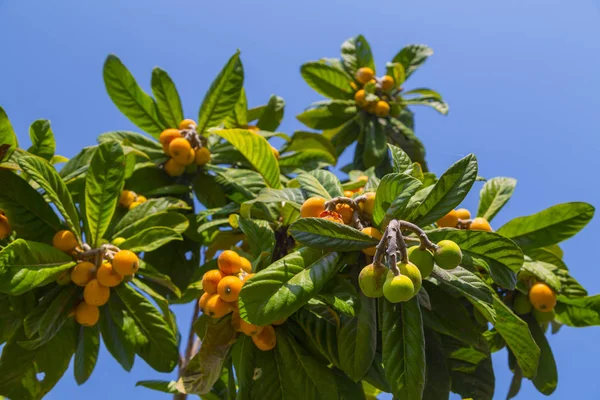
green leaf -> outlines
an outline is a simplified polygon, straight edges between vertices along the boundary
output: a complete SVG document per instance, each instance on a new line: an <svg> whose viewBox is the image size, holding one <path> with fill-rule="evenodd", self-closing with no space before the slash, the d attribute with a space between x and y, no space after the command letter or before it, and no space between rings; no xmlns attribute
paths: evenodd
<svg viewBox="0 0 600 400"><path fill-rule="evenodd" d="M285 101L280 96L272 95L260 116L256 125L260 130L265 131L274 132L279 126L283 118L284 114Z"/></svg>
<svg viewBox="0 0 600 400"><path fill-rule="evenodd" d="M180 234L186 231L189 225L188 219L183 215L177 212L171 211L164 211L151 214L125 227L111 236L114 238L121 237L128 238L147 229L159 227L164 227L169 228Z"/></svg>
<svg viewBox="0 0 600 400"><path fill-rule="evenodd" d="M318 218L301 218L292 224L289 228L288 232L299 242L304 245L325 250L330 249L341 251L354 251L376 246L380 241L349 226Z"/></svg>
<svg viewBox="0 0 600 400"><path fill-rule="evenodd" d="M332 172L321 170L316 170L308 173L299 174L296 178L302 189L307 193L307 197L321 197L329 201L333 197L341 196L344 193L338 178Z"/></svg>
<svg viewBox="0 0 600 400"><path fill-rule="evenodd" d="M313 107L296 116L298 120L310 128L319 130L336 128L355 117L357 110L355 102L351 101L334 100L321 104L316 105Z"/></svg>
<svg viewBox="0 0 600 400"><path fill-rule="evenodd" d="M284 146L281 152L300 152L308 150L318 150L326 152L335 157L336 155L335 149L329 140L323 135L318 133L303 131L296 131L292 136L291 141Z"/></svg>
<svg viewBox="0 0 600 400"><path fill-rule="evenodd" d="M361 294L360 299L360 308L358 314L355 318L348 318L344 320L338 333L338 349L340 365L342 369L350 378L356 382L360 381L370 368L375 356L377 344L377 321L376 319L377 311L374 299L369 298Z"/></svg>
<svg viewBox="0 0 600 400"><path fill-rule="evenodd" d="M420 225L426 225L436 221L461 203L471 188L477 176L477 158L472 154L469 155L458 161L447 170L431 188L424 199L419 199L414 206L416 207L409 219Z"/></svg>
<svg viewBox="0 0 600 400"><path fill-rule="evenodd" d="M179 288L174 284L169 276L159 272L152 266L147 262L140 260L140 268L136 274L145 278L145 280L151 281L164 287L170 290L177 298L181 298L181 292Z"/></svg>
<svg viewBox="0 0 600 400"><path fill-rule="evenodd" d="M85 187L85 191L86 215L91 237L86 239L93 247L99 247L102 239L109 226L112 217L115 211L125 180L125 157L121 145L117 142L105 142L99 145L92 158L89 170L86 176Z"/></svg>
<svg viewBox="0 0 600 400"><path fill-rule="evenodd" d="M9 170L0 168L0 181L5 188L11 188L8 190L0 190L0 207L5 213L10 222L12 229L22 238L42 242L50 242L55 232L61 229L60 221L52 209L46 202L43 197L24 180Z"/></svg>
<svg viewBox="0 0 600 400"><path fill-rule="evenodd" d="M552 288L555 292L561 292L561 282L558 277L554 274L552 265L541 261L535 261L525 260L520 276L522 280L528 276L534 276L538 280L542 281Z"/></svg>
<svg viewBox="0 0 600 400"><path fill-rule="evenodd" d="M423 45L413 44L415 45L409 45L401 49L401 51L393 58L392 62L397 62L403 65L404 69L405 69L407 78L427 60L427 58L433 55L433 50L429 46Z"/></svg>
<svg viewBox="0 0 600 400"><path fill-rule="evenodd" d="M133 209L128 211L122 219L115 225L114 230L115 232L119 232L132 225L144 219L148 216L159 212L171 210L183 210L191 208L185 202L179 199L167 197L156 199L150 199L146 202Z"/></svg>
<svg viewBox="0 0 600 400"><path fill-rule="evenodd" d="M246 127L249 121L248 118L248 109L247 98L245 93L245 89L242 87L238 101L237 101L233 111L233 115L230 115L226 120L225 125L227 128L240 127Z"/></svg>
<svg viewBox="0 0 600 400"><path fill-rule="evenodd" d="M491 221L510 199L515 189L517 181L513 178L501 177L497 177L491 179L486 182L481 190L479 205L477 216Z"/></svg>
<svg viewBox="0 0 600 400"><path fill-rule="evenodd" d="M405 98L403 100L403 104L410 105L422 105L430 107L437 111L443 115L447 115L449 110L448 104L444 101L437 98L437 96L419 96L421 97Z"/></svg>
<svg viewBox="0 0 600 400"><path fill-rule="evenodd" d="M393 63L386 63L386 71L387 75L392 77L394 80L394 88L398 87L404 83L406 79L406 72L403 65L397 62ZM404 92L405 95L413 91L408 92Z"/></svg>
<svg viewBox="0 0 600 400"><path fill-rule="evenodd" d="M135 355L134 349L131 343L127 338L126 333L122 327L118 325L109 311L110 301L109 305L101 308L100 310L101 314L99 321L99 325L103 342L106 348L113 357L126 371L130 371L133 367Z"/></svg>
<svg viewBox="0 0 600 400"><path fill-rule="evenodd" d="M571 298L560 295L558 298L558 302L555 308L556 316L556 320L563 324L574 327L579 327L596 326L600 325L600 295L596 295L587 297Z"/></svg>
<svg viewBox="0 0 600 400"><path fill-rule="evenodd" d="M229 142L246 157L248 161L256 171L262 175L269 187L277 189L281 187L279 169L277 161L271 150L271 147L265 138L250 131L241 129L232 129L228 130L214 130L210 132L223 138Z"/></svg>
<svg viewBox="0 0 600 400"><path fill-rule="evenodd" d="M417 299L414 298L404 303L394 304L384 301L383 329L382 335L383 347L383 361L386 377L392 388L392 392L396 397L404 399L422 399L426 376L425 355L425 343L421 312Z"/></svg>
<svg viewBox="0 0 600 400"><path fill-rule="evenodd" d="M354 95L354 90L350 85L353 79L343 71L323 62L316 61L304 63L301 67L301 74L305 81L316 91L323 96L333 99L352 99Z"/></svg>
<svg viewBox="0 0 600 400"><path fill-rule="evenodd" d="M412 169L413 163L411 159L406 152L399 147L391 144L388 144L391 153L391 157L393 162L393 171L396 173L406 173Z"/></svg>
<svg viewBox="0 0 600 400"><path fill-rule="evenodd" d="M36 120L31 125L29 129L29 134L32 144L32 145L28 150L28 152L49 161L54 157L56 145L55 140L50 124L50 121L46 120Z"/></svg>
<svg viewBox="0 0 600 400"><path fill-rule="evenodd" d="M100 341L99 330L97 326L89 327L80 326L77 342L77 346L74 363L74 370L75 378L78 384L81 385L86 382L91 375L95 367L99 351L99 343Z"/></svg>
<svg viewBox="0 0 600 400"><path fill-rule="evenodd" d="M321 290L340 268L339 262L340 258L339 253L331 253L324 255L319 251L307 248L303 248L280 259L245 282L238 301L240 310L240 314L243 319L258 325L266 325L274 321L288 317L304 305Z"/></svg>
<svg viewBox="0 0 600 400"><path fill-rule="evenodd" d="M594 214L594 207L586 203L576 202L556 205L538 213L529 216L516 218L503 225L497 232L502 235L511 238L516 244L525 249L543 247L559 243L573 236L581 230L590 221Z"/></svg>
<svg viewBox="0 0 600 400"><path fill-rule="evenodd" d="M157 391L171 394L175 394L180 393L176 386L177 382L173 381L149 380L137 381L135 385L137 387L143 387Z"/></svg>
<svg viewBox="0 0 600 400"><path fill-rule="evenodd" d="M536 374L532 381L537 390L543 394L549 396L555 391L558 381L558 376L556 363L550 346L544 333L537 322L530 316L528 320L528 325L532 335L540 349L540 353L539 366Z"/></svg>
<svg viewBox="0 0 600 400"><path fill-rule="evenodd" d="M282 156L279 160L279 164L282 170L286 171L298 169L305 170L313 170L320 167L328 165L334 165L337 159L331 153L320 150L304 150L293 154Z"/></svg>
<svg viewBox="0 0 600 400"><path fill-rule="evenodd" d="M477 364L475 368L471 370L467 370L451 367L451 374L452 392L457 393L464 399L492 400L495 388L495 377L491 358L486 358ZM460 361L450 359L450 361L460 365Z"/></svg>
<svg viewBox="0 0 600 400"><path fill-rule="evenodd" d="M178 128L180 122L184 119L183 114L183 109L179 95L175 85L168 73L158 67L155 67L152 72L151 85L152 91L156 99L156 103L160 114L170 128Z"/></svg>
<svg viewBox="0 0 600 400"><path fill-rule="evenodd" d="M363 35L358 35L358 36L350 38L343 43L341 47L341 54L343 67L348 74L353 77L359 68L364 67L368 67L375 71L375 66L372 53L368 42Z"/></svg>
<svg viewBox="0 0 600 400"><path fill-rule="evenodd" d="M423 400L435 400L449 398L451 386L451 381L448 364L443 346L438 334L426 328L425 333L426 344L425 348L426 354L427 377L423 395Z"/></svg>
<svg viewBox="0 0 600 400"><path fill-rule="evenodd" d="M107 91L113 102L126 117L137 126L157 139L160 134L167 126L160 118L156 104L152 98L140 88L135 79L119 58L114 55L109 55L104 63L103 76Z"/></svg>
<svg viewBox="0 0 600 400"><path fill-rule="evenodd" d="M240 52L236 50L236 53L231 57L212 83L204 98L199 110L197 130L201 135L210 128L220 125L233 110L240 96L242 90L244 78L244 72L240 56Z"/></svg>
<svg viewBox="0 0 600 400"><path fill-rule="evenodd" d="M241 230L246 235L246 239L249 245L251 254L256 258L258 258L263 254L268 254L268 261L270 264L270 256L275 245L275 234L267 222L240 217L238 222Z"/></svg>
<svg viewBox="0 0 600 400"><path fill-rule="evenodd" d="M18 146L18 141L11 124L9 119L6 113L2 107L0 107L0 162L3 162L9 159L15 150Z"/></svg>
<svg viewBox="0 0 600 400"><path fill-rule="evenodd" d="M467 230L461 230L447 228L427 232L429 239L436 243L442 240L451 240L458 244L463 253L463 259L461 264L468 267L478 267L483 268L490 273L492 278L498 285L513 290L516 284L516 273L519 272L523 264L523 254L519 247L515 245L512 241L496 233L491 232Z"/></svg>
<svg viewBox="0 0 600 400"><path fill-rule="evenodd" d="M340 276L337 276L330 280L321 291L318 297L318 299L329 305L338 312L351 317L354 317L359 306L359 296L356 289L350 281Z"/></svg>
<svg viewBox="0 0 600 400"><path fill-rule="evenodd" d="M374 225L383 227L393 219L403 219L405 208L411 198L421 186L421 182L405 174L393 173L384 176L380 182L376 192L375 203L373 214L373 219Z"/></svg>
<svg viewBox="0 0 600 400"><path fill-rule="evenodd" d="M152 160L164 159L166 157L159 142L151 139L145 136L135 132L125 131L114 131L110 132L106 132L100 135L97 139L99 143L103 143L107 141L117 141L124 145L126 145L140 151L148 156Z"/></svg>
<svg viewBox="0 0 600 400"><path fill-rule="evenodd" d="M157 249L170 242L175 240L182 241L183 239L180 233L170 228L164 227L152 227L137 233L129 238L119 246L122 249L126 249L135 252L148 252Z"/></svg>
<svg viewBox="0 0 600 400"><path fill-rule="evenodd" d="M365 138L364 141L363 163L365 168L367 168L380 165L386 155L388 150L387 143L387 137L383 125L373 118L369 118L366 122L364 129Z"/></svg>
<svg viewBox="0 0 600 400"><path fill-rule="evenodd" d="M73 200L69 191L59 175L53 167L45 161L37 157L29 156L24 156L19 159L19 164L23 171L27 173L31 179L39 185L45 192L47 196L62 215L70 229L79 238L81 237L79 216Z"/></svg>
<svg viewBox="0 0 600 400"><path fill-rule="evenodd" d="M46 285L55 279L60 273L73 267L75 263L70 256L46 244L18 239L5 247L0 252L0 292L14 295L18 295L26 292L34 288Z"/></svg>

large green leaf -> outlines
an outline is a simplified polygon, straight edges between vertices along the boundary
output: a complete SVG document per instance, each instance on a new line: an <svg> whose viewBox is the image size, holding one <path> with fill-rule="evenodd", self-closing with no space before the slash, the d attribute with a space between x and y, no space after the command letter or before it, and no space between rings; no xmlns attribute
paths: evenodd
<svg viewBox="0 0 600 400"><path fill-rule="evenodd" d="M259 129L265 131L274 132L279 126L283 118L284 114L285 101L280 96L272 95L260 116L256 124Z"/></svg>
<svg viewBox="0 0 600 400"><path fill-rule="evenodd" d="M377 310L374 299L361 295L360 300L360 308L357 316L353 318L345 318L338 333L338 349L340 365L342 369L350 378L356 382L360 381L369 369L375 356L377 343Z"/></svg>
<svg viewBox="0 0 600 400"><path fill-rule="evenodd" d="M163 227L169 228L178 233L182 233L185 232L189 225L188 219L183 215L177 212L171 211L164 211L151 214L141 219L140 219L116 232L112 235L114 238L119 237L128 238L133 236L142 231L150 228Z"/></svg>
<svg viewBox="0 0 600 400"><path fill-rule="evenodd" d="M11 124L9 119L6 113L2 107L0 107L0 163L5 161L9 159L15 150L18 146L18 141Z"/></svg>
<svg viewBox="0 0 600 400"><path fill-rule="evenodd" d="M275 245L275 235L272 229L268 223L264 221L261 221L239 217L239 226L242 231L246 235L246 239L250 248L250 252L254 255L255 258L259 258L263 254L267 254L270 263L270 256Z"/></svg>
<svg viewBox="0 0 600 400"><path fill-rule="evenodd" d="M182 235L173 229L165 227L151 227L137 233L129 238L119 246L121 249L125 249L137 252L147 252L155 250L168 243L175 240L182 241L183 239Z"/></svg>
<svg viewBox="0 0 600 400"><path fill-rule="evenodd" d="M328 284L323 288L318 297L318 300L322 301L330 306L339 313L352 317L356 316L360 304L359 299L358 291L349 280L338 275L328 282Z"/></svg>
<svg viewBox="0 0 600 400"><path fill-rule="evenodd" d="M535 387L543 394L549 396L555 391L558 381L558 376L556 363L550 346L544 332L536 321L530 316L528 320L528 325L532 335L540 349L540 353L539 366L536 374L532 381Z"/></svg>
<svg viewBox="0 0 600 400"><path fill-rule="evenodd" d="M315 356L320 355L329 363L341 369L339 357L337 335L340 322L340 318L335 311L326 305L318 302L312 302L300 309L293 317L299 330L293 329L296 338L308 349L317 350ZM291 328L296 327L291 323Z"/></svg>
<svg viewBox="0 0 600 400"><path fill-rule="evenodd" d="M522 248L536 248L543 247L559 243L573 236L581 230L590 221L594 214L594 207L586 203L575 202L556 205L538 213L529 216L516 218L503 225L497 232L502 235L510 238Z"/></svg>
<svg viewBox="0 0 600 400"><path fill-rule="evenodd" d="M367 67L375 71L375 66L371 49L368 42L363 35L358 35L358 36L350 38L341 45L341 50L342 64L345 70L350 76L354 76L358 69L362 67Z"/></svg>
<svg viewBox="0 0 600 400"><path fill-rule="evenodd" d="M411 159L407 153L399 147L391 144L388 144L390 151L393 164L393 171L396 173L406 173L412 169L413 163Z"/></svg>
<svg viewBox="0 0 600 400"><path fill-rule="evenodd" d="M469 155L458 161L447 170L429 190L425 198L412 201L414 209L410 219L420 225L427 225L437 220L461 203L471 188L477 176L477 158L472 154Z"/></svg>
<svg viewBox="0 0 600 400"><path fill-rule="evenodd" d="M339 261L341 256L337 253L324 254L318 250L303 248L280 259L245 282L238 301L240 310L240 314L243 319L258 325L265 325L277 320L288 317L309 301L312 297L316 296L329 279L340 269Z"/></svg>
<svg viewBox="0 0 600 400"><path fill-rule="evenodd" d="M0 252L0 292L14 295L18 295L28 291L36 287L43 286L54 280L62 272L74 266L76 264L70 256L46 244L18 239L1 250Z"/></svg>
<svg viewBox="0 0 600 400"><path fill-rule="evenodd" d="M513 178L501 177L497 177L491 179L486 182L481 190L479 205L477 216L491 221L495 216L511 198L516 186L517 181Z"/></svg>
<svg viewBox="0 0 600 400"><path fill-rule="evenodd" d="M491 358L487 358L481 361L473 368L461 368L464 362L450 358L451 370L451 388L452 392L457 393L464 399L492 400L495 389L495 377Z"/></svg>
<svg viewBox="0 0 600 400"><path fill-rule="evenodd" d="M312 170L327 165L335 165L336 159L331 153L320 150L304 150L283 156L279 160L279 164L283 171L295 171L296 169L307 170Z"/></svg>
<svg viewBox="0 0 600 400"><path fill-rule="evenodd" d="M27 156L19 158L19 164L23 171L44 190L46 194L64 218L71 231L75 233L77 237L81 237L80 228L79 216L73 200L70 193L61 178L53 167L47 162L37 157Z"/></svg>
<svg viewBox="0 0 600 400"><path fill-rule="evenodd" d="M99 325L104 345L109 352L114 358L126 371L130 371L133 367L135 355L134 349L130 341L127 340L126 332L124 330L113 318L109 310L110 302L109 305L101 308L101 314L99 322Z"/></svg>
<svg viewBox="0 0 600 400"><path fill-rule="evenodd" d="M321 197L328 200L334 197L342 196L343 190L339 180L334 174L329 171L321 170L315 170L310 172L299 174L296 178L302 189L307 193L307 197Z"/></svg>
<svg viewBox="0 0 600 400"><path fill-rule="evenodd" d="M392 62L396 62L400 63L404 67L406 74L407 78L427 60L427 58L433 55L433 51L429 46L425 45L418 44L409 45L402 48L398 54L393 58Z"/></svg>
<svg viewBox="0 0 600 400"><path fill-rule="evenodd" d="M318 150L326 152L335 157L336 155L335 149L332 144L323 134L303 131L296 131L292 136L291 141L284 146L283 151L288 152L300 152L308 150Z"/></svg>
<svg viewBox="0 0 600 400"><path fill-rule="evenodd" d="M269 187L277 189L281 187L279 169L277 161L271 150L271 146L264 137L250 131L242 129L232 129L228 130L214 130L210 132L223 138L229 142L245 156L248 161L264 178Z"/></svg>
<svg viewBox="0 0 600 400"><path fill-rule="evenodd" d="M32 145L27 151L30 153L50 161L54 155L56 146L55 139L50 125L50 121L46 120L36 120L31 125L29 129L29 134Z"/></svg>
<svg viewBox="0 0 600 400"><path fill-rule="evenodd" d="M301 74L305 81L316 91L323 96L333 99L352 99L354 95L354 90L350 85L352 78L343 71L323 62L316 61L306 63L301 66Z"/></svg>
<svg viewBox="0 0 600 400"><path fill-rule="evenodd" d="M357 109L354 101L333 100L325 103L320 103L296 116L298 120L307 126L313 129L332 129L338 127L351 119L355 117Z"/></svg>
<svg viewBox="0 0 600 400"><path fill-rule="evenodd" d="M393 219L401 219L405 216L404 211L408 202L421 186L421 182L416 179L404 174L396 173L384 175L378 186L373 214L373 221L376 226L386 226L389 221Z"/></svg>
<svg viewBox="0 0 600 400"><path fill-rule="evenodd" d="M430 107L437 111L443 115L447 115L449 110L448 104L444 100L439 99L437 95L432 96L430 95L428 96L421 96L406 98L403 99L403 104L410 105L422 105Z"/></svg>
<svg viewBox="0 0 600 400"><path fill-rule="evenodd" d="M387 137L385 131L385 126L381 124L373 118L369 118L365 123L364 130L364 141L363 164L365 168L368 168L380 165L388 152L387 141Z"/></svg>
<svg viewBox="0 0 600 400"><path fill-rule="evenodd" d="M99 345L100 341L99 330L97 326L89 327L80 326L77 341L77 347L74 362L74 374L78 385L85 383L91 375L95 367L99 351Z"/></svg>
<svg viewBox="0 0 600 400"><path fill-rule="evenodd" d="M319 218L301 218L292 224L289 228L289 233L299 242L304 245L325 250L332 249L338 251L354 251L376 246L379 241L371 236L365 234L352 227Z"/></svg>
<svg viewBox="0 0 600 400"><path fill-rule="evenodd" d="M554 270L553 265L546 263L542 261L532 261L528 259L524 262L522 271L520 274L520 279L523 280L528 277L531 276L535 277L537 281L538 280L544 282L550 286L553 290L557 292L561 292L562 286L560 279L554 274Z"/></svg>
<svg viewBox="0 0 600 400"><path fill-rule="evenodd" d="M569 298L562 296L558 296L558 302L555 308L556 315L556 319L560 322L566 325L576 327L596 326L600 325L600 295L596 295L587 297Z"/></svg>
<svg viewBox="0 0 600 400"><path fill-rule="evenodd" d="M465 230L459 230L446 228L428 232L428 237L434 242L438 242L442 240L451 240L458 244L463 253L463 259L461 264L468 267L476 267L483 268L490 273L491 277L498 285L513 290L516 284L516 274L520 269L523 264L523 254L519 247L514 244L511 240L507 239L500 235L492 232Z"/></svg>
<svg viewBox="0 0 600 400"><path fill-rule="evenodd" d="M240 96L243 85L244 77L244 73L239 51L235 51L237 52L231 57L212 83L204 98L199 110L197 130L201 135L210 128L220 125L233 110Z"/></svg>
<svg viewBox="0 0 600 400"><path fill-rule="evenodd" d="M159 134L168 126L160 119L156 104L152 98L140 88L135 79L119 58L114 55L109 55L104 63L103 76L107 91L112 100L122 113L130 119L133 123L146 132L157 138L161 135Z"/></svg>
<svg viewBox="0 0 600 400"><path fill-rule="evenodd" d="M21 238L42 242L50 242L55 232L61 229L60 221L52 209L46 202L43 197L24 180L9 170L0 168L0 180L5 189L0 190L0 207L5 213L12 227Z"/></svg>
<svg viewBox="0 0 600 400"><path fill-rule="evenodd" d="M160 372L171 372L177 364L179 359L179 355L176 336L157 309L148 300L129 285L119 285L114 290L121 300L124 310L128 316L134 320L137 328L138 335L137 336L138 344L136 351L151 367Z"/></svg>
<svg viewBox="0 0 600 400"><path fill-rule="evenodd" d="M409 400L422 398L426 379L425 342L421 312L417 299L414 298L406 302L394 304L384 301L383 312L383 330L382 334L383 348L383 362L386 376L392 388L392 392L396 397Z"/></svg>
<svg viewBox="0 0 600 400"><path fill-rule="evenodd" d="M97 140L101 143L108 141L115 140L119 142L123 145L129 146L144 153L152 160L163 159L166 157L159 142L151 139L139 133L127 131L113 131L109 132L106 132L100 135Z"/></svg>
<svg viewBox="0 0 600 400"><path fill-rule="evenodd" d="M86 176L85 187L85 195L86 213L88 225L91 237L87 238L87 242L96 247L100 246L102 238L108 228L118 202L125 180L125 158L122 146L117 142L105 142L99 145L92 158L89 170Z"/></svg>
<svg viewBox="0 0 600 400"><path fill-rule="evenodd" d="M426 347L425 345L426 355L427 377L423 395L423 400L436 400L449 398L451 385L451 381L448 364L445 352L441 341L439 335L429 329L425 329Z"/></svg>
<svg viewBox="0 0 600 400"><path fill-rule="evenodd" d="M150 199L146 202L127 212L123 218L115 225L114 230L116 233L136 223L143 220L148 216L159 212L171 210L185 210L191 208L182 200L169 197L162 197L164 198Z"/></svg>
<svg viewBox="0 0 600 400"><path fill-rule="evenodd" d="M174 128L178 128L180 122L184 119L183 114L183 110L180 98L175 85L171 78L167 72L158 67L155 67L152 72L151 85L152 91L156 99L156 103L160 114L169 127Z"/></svg>

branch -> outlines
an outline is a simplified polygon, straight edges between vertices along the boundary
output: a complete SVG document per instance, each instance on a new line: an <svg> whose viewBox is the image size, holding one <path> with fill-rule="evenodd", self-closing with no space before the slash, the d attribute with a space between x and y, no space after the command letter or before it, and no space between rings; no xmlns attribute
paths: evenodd
<svg viewBox="0 0 600 400"><path fill-rule="evenodd" d="M399 221L401 228L408 230L412 232L418 236L421 243L421 249L423 250L428 249L434 251L437 249L437 245L430 241L425 232L415 224L405 221Z"/></svg>

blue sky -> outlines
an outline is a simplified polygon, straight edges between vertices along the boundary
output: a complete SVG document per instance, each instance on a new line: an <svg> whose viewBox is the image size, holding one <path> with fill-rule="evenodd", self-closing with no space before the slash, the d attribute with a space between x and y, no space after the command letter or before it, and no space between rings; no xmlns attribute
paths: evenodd
<svg viewBox="0 0 600 400"><path fill-rule="evenodd" d="M58 152L70 158L83 146L94 144L97 135L109 130L136 129L116 108L106 94L101 73L106 54L116 53L148 90L152 66L158 65L169 72L178 85L187 117L195 118L207 87L230 55L240 47L245 69L247 94L251 105L263 104L273 92L285 98L287 105L282 131L290 133L303 127L293 117L318 97L301 79L298 68L303 61L339 55L339 45L348 37L362 32L369 40L380 68L406 43L424 43L433 47L436 55L408 81L406 88L428 86L440 91L450 104L450 116L443 117L430 110L417 109L417 135L425 142L431 169L439 174L460 157L472 152L478 156L483 177L510 176L519 180L514 198L492 224L496 228L512 217L530 214L560 202L579 201L600 205L600 189L595 180L600 169L600 118L597 95L600 85L600 3L588 0L418 1L285 1L266 0L244 1L158 0L89 2L66 0L58 2L0 0L0 36L3 48L0 69L0 104L5 108L23 145L28 142L27 128L34 119L50 119L58 142ZM565 328L549 339L559 366L559 386L553 398L599 399L600 395L596 361L600 356L600 328ZM125 374L103 349L93 377L78 389L70 371L47 398L58 399L80 397L88 399L127 398L163 399L167 396L134 386L136 380L166 378L152 371L138 358L131 374ZM592 294L600 292L600 270L591 252L600 233L600 218L596 218L576 239L564 243L565 259L574 274ZM504 398L511 377L506 366L506 352L495 354L497 398ZM178 318L187 334L190 307L176 307ZM544 398L526 381L519 399ZM476 187L464 205L475 211L479 192Z"/></svg>

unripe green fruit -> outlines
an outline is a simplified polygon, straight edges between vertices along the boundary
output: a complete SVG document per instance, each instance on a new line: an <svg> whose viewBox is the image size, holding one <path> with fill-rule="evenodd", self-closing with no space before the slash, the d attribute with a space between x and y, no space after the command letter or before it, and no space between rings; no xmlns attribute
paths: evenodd
<svg viewBox="0 0 600 400"><path fill-rule="evenodd" d="M407 276L412 281L414 288L414 294L418 293L421 287L422 283L422 279L421 274L419 270L415 265L411 263L406 264L399 262L396 264L399 269L401 274ZM392 279L394 276L392 271L388 271L387 279Z"/></svg>
<svg viewBox="0 0 600 400"><path fill-rule="evenodd" d="M548 312L545 312L539 311L533 307L532 312L532 313L536 320L539 324L549 323L553 320L555 316L555 312L553 310Z"/></svg>
<svg viewBox="0 0 600 400"><path fill-rule="evenodd" d="M414 293L414 286L410 278L404 275L399 275L385 281L383 288L384 295L387 300L393 303L397 303L401 302L406 301L413 297Z"/></svg>
<svg viewBox="0 0 600 400"><path fill-rule="evenodd" d="M126 239L122 237L116 237L112 242L113 245L118 247L119 246L126 241Z"/></svg>
<svg viewBox="0 0 600 400"><path fill-rule="evenodd" d="M432 253L426 249L421 251L420 246L413 246L408 249L408 253L409 261L415 265L416 265L420 272L423 279L429 276L433 270L434 264L434 259Z"/></svg>
<svg viewBox="0 0 600 400"><path fill-rule="evenodd" d="M529 314L532 310L532 305L527 296L519 292L515 296L513 302L513 310L516 314L520 315Z"/></svg>
<svg viewBox="0 0 600 400"><path fill-rule="evenodd" d="M460 247L454 242L450 240L443 240L436 244L438 246L434 254L434 259L436 264L442 268L447 270L455 268L459 265L462 260L462 253Z"/></svg>
<svg viewBox="0 0 600 400"><path fill-rule="evenodd" d="M383 297L383 288L386 278L388 270L386 267L369 264L360 271L358 282L362 292L365 296L373 298L379 298Z"/></svg>

